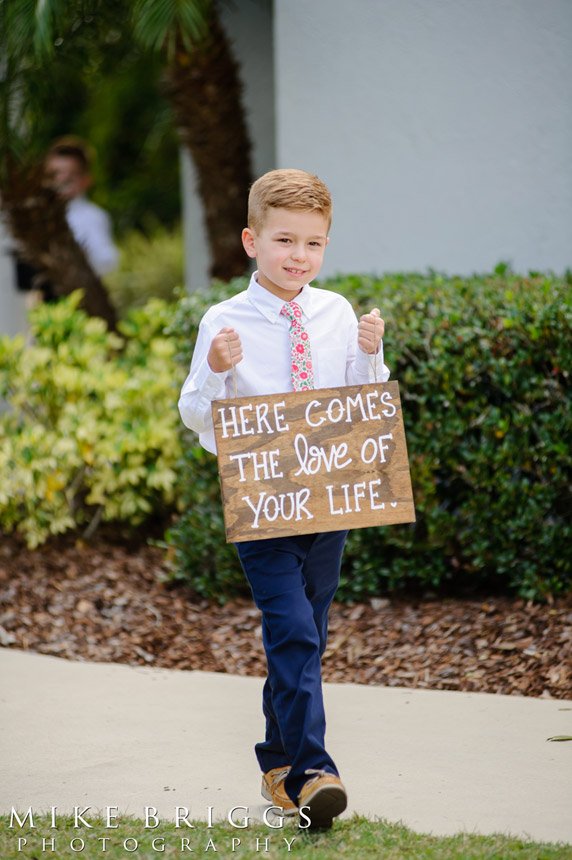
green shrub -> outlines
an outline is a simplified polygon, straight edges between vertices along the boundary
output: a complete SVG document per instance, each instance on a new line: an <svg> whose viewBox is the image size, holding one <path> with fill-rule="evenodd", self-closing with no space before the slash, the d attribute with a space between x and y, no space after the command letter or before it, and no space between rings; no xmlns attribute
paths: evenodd
<svg viewBox="0 0 572 860"><path fill-rule="evenodd" d="M198 442L197 436L180 423L180 436L183 453L179 465L179 485L178 498L182 512L166 534L166 544L170 549L168 556L172 578L188 582L196 592L202 596L223 601L231 595L246 592L245 582L233 545L226 544L216 457L203 449ZM229 283L214 282L209 290L184 295L177 304L171 323L165 330L165 335L171 338L175 348L176 359L187 373L194 348L200 320L210 306L247 287L248 279L237 278Z"/></svg>
<svg viewBox="0 0 572 860"><path fill-rule="evenodd" d="M137 525L172 508L175 501L176 465L180 456L178 414L174 405L184 372L174 361L174 342L161 333L171 315L168 305L157 299L130 313L120 325L121 336L109 333L104 322L77 309L79 292L55 304L40 305L31 313L32 344L26 345L23 337L0 339L0 395L10 406L0 417L0 530L17 532L33 547L55 534L103 519Z"/></svg>
<svg viewBox="0 0 572 860"><path fill-rule="evenodd" d="M231 595L247 591L234 546L225 542L225 535L216 457L206 451L202 447L187 440L184 444L184 453L179 465L181 478L179 493L179 501L183 511L174 526L167 531L164 546L169 547L167 558L173 579L187 582L197 594L223 602Z"/></svg>
<svg viewBox="0 0 572 860"><path fill-rule="evenodd" d="M378 304L386 321L386 362L400 383L417 515L416 524L353 531L348 541L339 596L349 601L416 583L434 588L497 586L532 599L570 590L572 525L569 517L572 417L567 389L572 355L571 279L539 274L521 277L500 266L491 275L452 279L436 273L338 277L321 284L346 295L358 314ZM120 335L110 334L102 322L77 310L78 294L56 304L39 306L32 314L32 345L20 338L0 340L0 396L9 401L9 409L0 415L0 530L20 532L33 547L52 534L97 523L100 518L134 525L177 508L181 513L167 535L174 577L187 580L199 594L223 599L247 588L232 546L225 543L215 458L201 449L195 436L182 426L176 407L179 389L188 368L200 318L210 305L247 286L244 278L227 285L214 284L209 292L184 297L174 306L157 299L130 311L120 324Z"/></svg>
<svg viewBox="0 0 572 860"><path fill-rule="evenodd" d="M443 276L436 272L387 275L383 277L351 276L328 279L321 286L339 291L351 301L358 314L378 305L386 321L386 362L400 384L417 516L416 524L353 531L348 541L339 598L358 599L413 583L434 587L497 587L534 599L570 590L572 526L570 508L572 413L566 389L572 364L572 316L570 279L535 273L523 278L501 264L493 274L466 278ZM169 533L179 578L186 578L205 596L232 594L244 586L234 554L225 546L216 473L212 459L198 451L195 436L184 430L185 455L181 472L185 512ZM200 316L210 304L246 285L239 281L224 289L181 300L171 329L180 359L187 370Z"/></svg>
<svg viewBox="0 0 572 860"><path fill-rule="evenodd" d="M149 237L139 231L132 231L122 238L120 246L120 261L117 269L105 277L105 283L113 303L122 317L133 307L143 307L151 298L160 298L168 302L174 301L176 289L182 286L184 278L183 271L183 242L180 229L172 232L157 227Z"/></svg>

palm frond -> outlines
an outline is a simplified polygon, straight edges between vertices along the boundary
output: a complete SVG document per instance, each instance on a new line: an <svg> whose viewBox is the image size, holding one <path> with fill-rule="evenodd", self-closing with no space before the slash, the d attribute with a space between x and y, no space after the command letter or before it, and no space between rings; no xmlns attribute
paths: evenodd
<svg viewBox="0 0 572 860"><path fill-rule="evenodd" d="M136 0L133 11L133 24L135 36L143 46L158 51L172 48L177 37L181 37L187 45L200 42L208 34L208 23L212 0Z"/></svg>
<svg viewBox="0 0 572 860"><path fill-rule="evenodd" d="M35 13L34 48L39 56L44 56L53 54L54 47L55 31L66 18L69 14L69 4L64 0L37 0L36 4Z"/></svg>
<svg viewBox="0 0 572 860"><path fill-rule="evenodd" d="M0 32L0 44L2 56L13 60L21 57L29 53L32 46L34 29L35 0L14 0L10 2L6 0L0 0L0 17L1 21Z"/></svg>

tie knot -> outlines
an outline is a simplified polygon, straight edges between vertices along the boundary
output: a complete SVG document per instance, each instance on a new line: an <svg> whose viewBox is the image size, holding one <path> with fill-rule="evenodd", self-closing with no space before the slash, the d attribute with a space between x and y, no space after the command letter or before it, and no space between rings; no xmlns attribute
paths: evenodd
<svg viewBox="0 0 572 860"><path fill-rule="evenodd" d="M295 301L291 301L284 304L281 309L280 313L285 316L289 319L291 323L301 323L302 311L299 305Z"/></svg>

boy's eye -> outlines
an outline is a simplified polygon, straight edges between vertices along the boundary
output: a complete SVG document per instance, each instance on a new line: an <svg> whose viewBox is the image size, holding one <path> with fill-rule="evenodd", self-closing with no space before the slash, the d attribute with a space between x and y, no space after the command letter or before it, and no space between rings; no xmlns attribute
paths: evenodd
<svg viewBox="0 0 572 860"><path fill-rule="evenodd" d="M288 237L278 237L276 241L286 244L289 244L293 241ZM313 247L322 247L322 242L318 240L311 240L308 244Z"/></svg>

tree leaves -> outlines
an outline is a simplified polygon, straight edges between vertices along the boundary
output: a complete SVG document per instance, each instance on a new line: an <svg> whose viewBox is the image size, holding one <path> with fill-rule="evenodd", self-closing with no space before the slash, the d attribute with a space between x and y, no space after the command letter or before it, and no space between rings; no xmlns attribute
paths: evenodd
<svg viewBox="0 0 572 860"><path fill-rule="evenodd" d="M190 49L191 45L204 39L208 31L208 13L212 5L211 0L135 0L133 8L133 23L135 36L144 47L159 51L166 50L170 57L174 52L177 38L181 38L186 48Z"/></svg>

